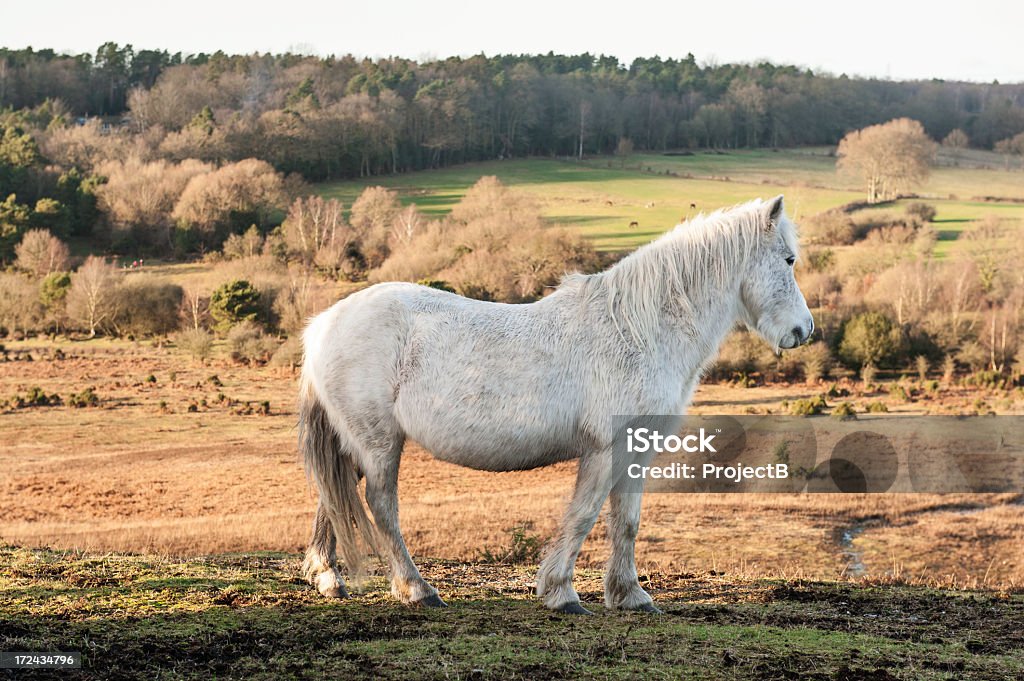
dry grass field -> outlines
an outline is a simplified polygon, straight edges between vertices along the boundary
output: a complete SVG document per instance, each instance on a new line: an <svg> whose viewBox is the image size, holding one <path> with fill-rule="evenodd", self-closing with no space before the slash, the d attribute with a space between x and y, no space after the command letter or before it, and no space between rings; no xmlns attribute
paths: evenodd
<svg viewBox="0 0 1024 681"><path fill-rule="evenodd" d="M29 340L7 344L7 361L0 363L0 397L26 394L34 387L63 398L64 406L8 407L0 416L0 539L9 544L95 551L128 551L180 556L249 551L297 552L303 548L315 501L295 453L295 373L288 369L246 366L217 358L204 365L184 359L172 346L102 340L54 343ZM944 586L1019 589L1024 585L1024 516L1019 495L706 495L647 494L637 559L645 569L687 573L722 573L739 577L898 580ZM408 444L401 473L402 524L415 556L471 562L500 559L533 561L537 542L550 534L571 489L575 465L568 463L537 471L499 474L477 472L436 461L414 444ZM799 384L748 388L705 384L697 394L693 412L716 414L777 410L782 400L814 396L825 387ZM892 412L970 412L980 399L1002 413L1020 413L1024 405L1021 392L952 388L927 401L889 403ZM607 552L601 525L584 546L581 565L599 568ZM91 387L100 400L96 407L67 407L69 395ZM854 392L853 403L890 399L877 395L861 398Z"/></svg>

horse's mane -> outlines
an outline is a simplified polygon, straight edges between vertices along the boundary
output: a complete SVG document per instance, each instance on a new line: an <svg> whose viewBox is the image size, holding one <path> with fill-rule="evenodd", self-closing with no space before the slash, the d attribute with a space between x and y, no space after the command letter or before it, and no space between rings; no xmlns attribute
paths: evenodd
<svg viewBox="0 0 1024 681"><path fill-rule="evenodd" d="M660 323L665 303L670 297L685 306L707 290L721 290L728 286L765 242L767 202L757 199L734 207L696 216L628 255L606 271L591 275L573 275L562 281L565 286L579 286L587 299L604 298L611 318L622 334L623 326L639 347L649 347ZM795 226L782 215L776 226L788 247L795 256L798 248Z"/></svg>

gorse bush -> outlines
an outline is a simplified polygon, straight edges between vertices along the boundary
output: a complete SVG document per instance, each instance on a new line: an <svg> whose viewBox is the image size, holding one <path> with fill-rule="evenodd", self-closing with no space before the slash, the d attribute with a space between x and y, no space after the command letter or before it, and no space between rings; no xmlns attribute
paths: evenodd
<svg viewBox="0 0 1024 681"><path fill-rule="evenodd" d="M824 395L818 395L817 397L792 401L783 401L782 408L787 414L798 416L812 416L822 414L828 406Z"/></svg>
<svg viewBox="0 0 1024 681"><path fill-rule="evenodd" d="M88 387L80 392L71 395L68 400L68 405L77 408L93 407L98 406L100 401L98 395L94 392L94 388Z"/></svg>
<svg viewBox="0 0 1024 681"><path fill-rule="evenodd" d="M856 412L852 403L848 402L842 402L834 408L831 414L831 417L838 420L856 420Z"/></svg>

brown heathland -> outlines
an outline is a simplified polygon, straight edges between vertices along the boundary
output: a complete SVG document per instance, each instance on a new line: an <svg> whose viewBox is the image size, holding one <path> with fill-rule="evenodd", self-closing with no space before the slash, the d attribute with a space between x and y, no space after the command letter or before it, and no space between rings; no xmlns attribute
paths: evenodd
<svg viewBox="0 0 1024 681"><path fill-rule="evenodd" d="M178 555L257 550L299 551L304 545L316 500L295 453L295 373L288 369L252 368L221 360L205 365L187 362L171 349L139 344L93 341L60 345L15 343L8 346L9 361L0 363L0 397L23 394L37 386L64 399L90 386L101 399L98 407L41 406L6 410L0 418L0 541L23 545L113 551L150 551ZM650 569L703 572L711 570L747 576L900 578L948 585L1020 588L1024 583L1024 520L1018 495L717 495L649 494L645 498L637 561ZM436 461L413 443L406 448L400 483L403 527L413 555L468 561L514 553L513 536L542 538L551 534L573 484L574 462L523 473L481 473ZM722 413L779 407L781 400L815 396L823 387L774 386L749 389L707 384L698 393L694 411ZM584 546L580 564L598 567L608 554L601 524ZM979 393L946 397L967 404L981 397L990 402L1015 399ZM892 409L927 408L899 402Z"/></svg>

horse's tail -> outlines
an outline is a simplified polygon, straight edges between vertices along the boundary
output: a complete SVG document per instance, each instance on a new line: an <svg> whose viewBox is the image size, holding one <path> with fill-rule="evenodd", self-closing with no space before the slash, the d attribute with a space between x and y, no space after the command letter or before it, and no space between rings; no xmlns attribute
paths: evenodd
<svg viewBox="0 0 1024 681"><path fill-rule="evenodd" d="M358 484L362 476L352 455L343 450L337 433L331 423L324 406L304 370L300 392L298 433L299 449L303 458L307 476L313 480L317 488L320 506L333 527L338 549L351 577L362 577L366 551L363 546L380 555L378 533L360 498ZM302 566L307 578L311 578L315 567L308 562Z"/></svg>

